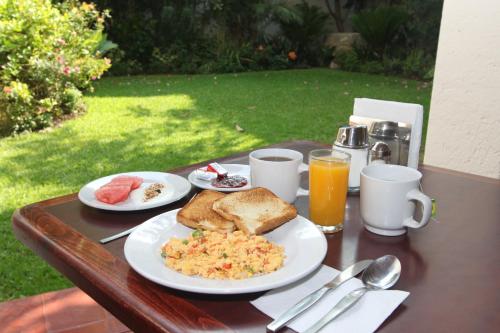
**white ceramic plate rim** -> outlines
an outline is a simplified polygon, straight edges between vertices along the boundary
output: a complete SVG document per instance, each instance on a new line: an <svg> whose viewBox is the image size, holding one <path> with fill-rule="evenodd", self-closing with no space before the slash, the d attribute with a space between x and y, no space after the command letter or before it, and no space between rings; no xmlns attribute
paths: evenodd
<svg viewBox="0 0 500 333"><path fill-rule="evenodd" d="M219 164L223 167L228 170L228 174L231 175L237 174L246 177L248 181L247 185L237 188L219 188L212 186L210 182L201 180L195 177L195 172L197 170L192 171L188 176L188 180L195 186L204 189L212 190L222 192L234 192L238 191L251 189L250 176L250 166L243 164ZM239 172L236 171L239 170Z"/></svg>
<svg viewBox="0 0 500 333"><path fill-rule="evenodd" d="M286 260L283 267L272 273L241 280L216 280L187 276L165 266L160 254L161 246L171 237L187 237L193 230L176 222L177 209L153 217L136 228L126 240L124 248L124 253L127 261L134 270L144 277L161 285L185 291L208 294L235 294L257 292L277 288L295 282L312 272L322 263L327 251L327 243L324 235L311 221L299 215L293 220L264 235L267 239L285 247Z"/></svg>
<svg viewBox="0 0 500 333"><path fill-rule="evenodd" d="M81 202L88 206L100 209L114 211L131 211L149 209L165 205L176 201L182 198L190 192L191 188L191 184L184 178L178 175L160 172L142 171L131 172L115 174L97 179L83 186L78 193L78 197ZM94 194L95 190L107 183L113 178L121 175L142 177L145 181L139 189L132 191L128 199L122 202L115 204L109 204L98 201ZM142 198L145 188L153 182L158 182L166 184L165 194L146 202L142 202Z"/></svg>

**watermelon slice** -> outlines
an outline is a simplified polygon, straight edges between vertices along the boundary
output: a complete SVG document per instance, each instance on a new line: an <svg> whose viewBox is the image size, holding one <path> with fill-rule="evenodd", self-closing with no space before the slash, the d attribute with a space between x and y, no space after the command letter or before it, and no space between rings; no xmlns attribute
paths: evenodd
<svg viewBox="0 0 500 333"><path fill-rule="evenodd" d="M126 200L132 190L139 188L143 181L142 177L128 176L124 175L122 176L118 176L114 178L108 183L99 188L95 193L95 197L100 201L105 203L112 204L118 203Z"/></svg>
<svg viewBox="0 0 500 333"><path fill-rule="evenodd" d="M131 189L133 190L139 188L142 183L143 183L143 179L140 177L122 175L124 176L118 176L112 179L110 183L113 184L120 184L122 185L131 184Z"/></svg>
<svg viewBox="0 0 500 333"><path fill-rule="evenodd" d="M129 194L131 191L131 185L118 185L106 184L106 185L98 189L95 193L96 198L100 201L106 203L110 204L114 204L119 202L124 201L128 198Z"/></svg>

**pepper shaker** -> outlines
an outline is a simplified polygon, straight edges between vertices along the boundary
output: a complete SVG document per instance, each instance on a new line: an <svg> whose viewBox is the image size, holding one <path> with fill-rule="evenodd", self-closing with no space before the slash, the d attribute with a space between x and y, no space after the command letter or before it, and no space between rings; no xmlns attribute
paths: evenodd
<svg viewBox="0 0 500 333"><path fill-rule="evenodd" d="M382 142L376 142L370 149L369 151L368 164L390 164L391 160L391 151L389 147L386 143Z"/></svg>
<svg viewBox="0 0 500 333"><path fill-rule="evenodd" d="M389 148L391 153L390 158L390 164L399 164L399 148L400 144L399 131L398 123L391 121L381 121L372 123L369 132L369 140L372 145L378 142L384 142Z"/></svg>
<svg viewBox="0 0 500 333"><path fill-rule="evenodd" d="M333 149L340 150L349 153L351 156L348 185L350 194L359 192L360 184L360 173L363 167L367 166L368 154L368 133L366 125L356 125L354 126L346 126L339 128L336 139L333 146Z"/></svg>

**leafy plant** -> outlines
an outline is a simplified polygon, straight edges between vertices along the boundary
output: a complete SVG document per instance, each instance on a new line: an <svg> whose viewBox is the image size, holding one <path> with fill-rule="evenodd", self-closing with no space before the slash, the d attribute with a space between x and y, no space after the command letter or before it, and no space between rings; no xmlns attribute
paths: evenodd
<svg viewBox="0 0 500 333"><path fill-rule="evenodd" d="M411 49L420 49L426 54L435 57L437 49L440 27L441 17L443 4L443 0L405 0L405 7L411 18L406 24L405 30L406 46Z"/></svg>
<svg viewBox="0 0 500 333"><path fill-rule="evenodd" d="M286 21L282 19L279 22L284 36L289 40L293 49L297 55L297 62L312 65L318 65L323 63L323 41L328 30L326 25L329 15L316 6L310 6L307 2L303 1L293 6L298 16L294 19Z"/></svg>
<svg viewBox="0 0 500 333"><path fill-rule="evenodd" d="M354 50L349 50L351 51L346 51L337 53L334 60L340 67L343 70L355 72L360 70L362 63L362 61Z"/></svg>
<svg viewBox="0 0 500 333"><path fill-rule="evenodd" d="M367 47L372 53L375 58L382 59L386 54L387 50L390 45L401 32L403 26L409 19L407 12L400 8L396 7L387 7L383 6L372 10L363 11L352 17L352 24L355 30L359 32L366 43Z"/></svg>
<svg viewBox="0 0 500 333"><path fill-rule="evenodd" d="M429 76L429 72L432 68L434 63L434 58L426 53L420 49L416 49L411 51L405 59L403 63L403 75L410 77L424 77Z"/></svg>
<svg viewBox="0 0 500 333"><path fill-rule="evenodd" d="M287 53L295 49L290 47L286 50L274 47L268 40L274 38L273 29L268 27L278 20L282 22L303 22L299 12L286 4L283 0L171 0L155 1L129 0L125 2L118 0L94 0L102 7L111 8L113 17L107 28L110 38L118 43L121 50L112 49L108 55L113 59L114 65L111 70L112 74L133 74L141 71L163 73L168 72L189 73L226 72L287 68L296 62L288 60Z"/></svg>
<svg viewBox="0 0 500 333"><path fill-rule="evenodd" d="M54 6L49 0L5 0L0 3L0 61L2 68L0 75L0 112L5 113L2 117L7 133L38 129L51 125L53 121L65 115L84 110L80 89L91 89L93 80L98 79L110 66L110 60L101 57L104 45L109 50L113 45L103 42L106 38L102 33L104 21L108 12L99 13L92 4L69 1Z"/></svg>
<svg viewBox="0 0 500 333"><path fill-rule="evenodd" d="M261 36L265 34L265 28L275 20L292 21L299 20L298 14L282 1L276 0L251 0L247 1L235 0L213 0L208 2L210 3L207 15L211 21L215 23L215 33L220 40L221 36L231 44L241 45L245 43L256 41Z"/></svg>
<svg viewBox="0 0 500 333"><path fill-rule="evenodd" d="M379 74L384 73L384 67L382 62L377 60L370 60L372 61L367 61L361 64L360 67L359 71L364 73L375 74Z"/></svg>
<svg viewBox="0 0 500 333"><path fill-rule="evenodd" d="M417 78L427 80L433 79L434 59L429 55L424 53L424 51L419 49L410 51L406 57L402 59L395 57L386 57L383 59L370 59L363 55L363 49L358 47L350 51L343 52L336 55L334 61L339 65L341 69L348 71L362 72L374 74L380 74L401 75L410 78Z"/></svg>
<svg viewBox="0 0 500 333"><path fill-rule="evenodd" d="M107 34L101 32L96 34L96 36L100 36L100 40L96 50L98 54L103 55L119 47L118 46L118 45L110 40L107 39Z"/></svg>

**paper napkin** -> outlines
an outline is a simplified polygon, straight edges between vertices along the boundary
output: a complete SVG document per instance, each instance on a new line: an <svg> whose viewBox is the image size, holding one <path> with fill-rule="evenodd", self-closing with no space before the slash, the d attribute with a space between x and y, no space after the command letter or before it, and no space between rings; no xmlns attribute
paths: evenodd
<svg viewBox="0 0 500 333"><path fill-rule="evenodd" d="M408 292L396 290L385 290L381 291L369 291L351 308L324 327L320 332L346 332L367 333L375 331L394 310L409 296ZM303 279L293 284L270 291L259 298L251 302L256 308L274 319L300 300L333 279L340 272L333 268L323 265L320 269ZM298 332L303 332L326 314L340 299L351 291L363 286L359 279L351 279L326 295L310 308L286 325Z"/></svg>

